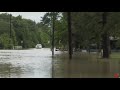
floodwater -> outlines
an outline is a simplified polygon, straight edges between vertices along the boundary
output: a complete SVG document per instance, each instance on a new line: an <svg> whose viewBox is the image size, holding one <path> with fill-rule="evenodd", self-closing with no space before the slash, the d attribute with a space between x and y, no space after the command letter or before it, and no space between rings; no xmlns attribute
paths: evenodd
<svg viewBox="0 0 120 90"><path fill-rule="evenodd" d="M50 49L46 48L42 48L44 49L38 49L20 50L0 50L0 78L114 78L114 74L118 73L119 75L120 73L120 61L119 59L109 60L98 59L91 56L87 56L87 54L83 53L76 53L73 55L73 59L71 60L68 59L68 53L66 52L55 51L55 56L56 57L52 58Z"/></svg>
<svg viewBox="0 0 120 90"><path fill-rule="evenodd" d="M119 74L120 76L120 60L116 58L117 59L102 59L98 58L98 56L97 55L93 53L89 55L90 54L84 53L76 53L73 55L73 59L71 60L68 59L68 54L65 54L68 52L63 52L65 53L57 54L56 56L53 61L54 61L53 67L54 65L54 72L53 70L54 74L54 78L114 78L115 74Z"/></svg>
<svg viewBox="0 0 120 90"><path fill-rule="evenodd" d="M0 50L0 77L3 78L49 78L53 77L51 75L52 72L51 71L52 64L51 64L52 62L51 53L50 49L32 49L28 50Z"/></svg>

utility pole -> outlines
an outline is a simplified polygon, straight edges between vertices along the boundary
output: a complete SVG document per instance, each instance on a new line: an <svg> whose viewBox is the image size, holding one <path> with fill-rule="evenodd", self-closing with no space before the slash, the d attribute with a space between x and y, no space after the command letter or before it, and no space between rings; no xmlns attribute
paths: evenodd
<svg viewBox="0 0 120 90"><path fill-rule="evenodd" d="M54 14L56 13L52 12L52 58L54 58L54 38L55 25L55 18ZM52 78L54 78L54 59L52 61Z"/></svg>
<svg viewBox="0 0 120 90"><path fill-rule="evenodd" d="M11 19L12 15L10 13L10 40L12 35L11 34Z"/></svg>
<svg viewBox="0 0 120 90"><path fill-rule="evenodd" d="M12 33L12 24L11 26L12 22L12 14L10 14L10 41L9 40L10 46L12 42L11 41L12 39L13 41L13 47L12 47L14 50L15 42L14 37Z"/></svg>
<svg viewBox="0 0 120 90"><path fill-rule="evenodd" d="M52 12L52 57L54 57L54 35L55 23L55 19L54 12Z"/></svg>
<svg viewBox="0 0 120 90"><path fill-rule="evenodd" d="M11 19L12 15L10 13L10 33L9 31L10 35L10 38L9 43L10 47L9 47L11 50L11 42L12 38L11 27Z"/></svg>
<svg viewBox="0 0 120 90"><path fill-rule="evenodd" d="M69 48L69 59L72 59L72 36L71 23L71 12L67 12L68 22L68 36Z"/></svg>

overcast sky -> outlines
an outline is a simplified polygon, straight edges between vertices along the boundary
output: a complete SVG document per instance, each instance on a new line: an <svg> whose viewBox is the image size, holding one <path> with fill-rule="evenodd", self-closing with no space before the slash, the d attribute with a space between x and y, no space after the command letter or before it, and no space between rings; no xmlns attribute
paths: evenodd
<svg viewBox="0 0 120 90"><path fill-rule="evenodd" d="M14 16L22 15L23 18L34 20L37 22L40 22L41 18L42 17L43 17L46 12L0 12L0 14L3 13L10 13Z"/></svg>

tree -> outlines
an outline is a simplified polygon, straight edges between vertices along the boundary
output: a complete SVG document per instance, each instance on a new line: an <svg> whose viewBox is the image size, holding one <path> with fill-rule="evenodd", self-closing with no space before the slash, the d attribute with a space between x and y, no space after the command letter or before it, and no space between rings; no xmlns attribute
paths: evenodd
<svg viewBox="0 0 120 90"><path fill-rule="evenodd" d="M35 47L36 44L41 43L41 37L39 32L39 28L41 28L41 26L38 26L37 23L34 23L36 22L29 19L23 19L21 15L20 17L20 15L16 17L13 16L12 15L10 20L10 15L6 13L4 14L0 14L0 35L1 37L2 35L1 40L5 35L2 34L6 34L12 37L10 38L12 39L8 39L11 41L11 45L20 45L18 46L22 45L24 49L25 48L31 48ZM0 42L1 46L3 46L3 43L1 43ZM10 26L11 28L11 35L10 32ZM11 23L10 25L10 21L11 19ZM23 43L20 42L24 41L23 42ZM6 44L6 45L10 46L7 44ZM0 47L3 48L5 47Z"/></svg>
<svg viewBox="0 0 120 90"><path fill-rule="evenodd" d="M107 22L107 12L103 12L102 19L103 19L102 24L103 22L103 31L104 31L102 36L102 40L103 52L103 58L109 58L109 47L110 43L108 30L104 30L104 28Z"/></svg>
<svg viewBox="0 0 120 90"><path fill-rule="evenodd" d="M68 36L69 39L68 43L69 41L69 59L72 59L72 36L71 23L71 12L67 12L68 20L68 34L69 38Z"/></svg>
<svg viewBox="0 0 120 90"><path fill-rule="evenodd" d="M12 43L8 42L13 40L10 39L8 34L2 34L0 37L0 42L1 48L7 49L11 49L13 45L13 43L11 42Z"/></svg>

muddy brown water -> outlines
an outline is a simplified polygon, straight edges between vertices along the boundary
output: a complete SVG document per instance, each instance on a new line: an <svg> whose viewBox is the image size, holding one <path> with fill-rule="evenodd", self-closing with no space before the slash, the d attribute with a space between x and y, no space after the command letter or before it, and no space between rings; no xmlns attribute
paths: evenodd
<svg viewBox="0 0 120 90"><path fill-rule="evenodd" d="M69 60L68 58L68 54L67 52L55 51L55 56L56 57L52 58L50 49L48 48L44 48L42 49L38 49L20 50L0 50L0 78L114 78L114 74L117 73L119 73L120 75L120 60L116 59L112 60L95 59L94 57L89 56L85 55L87 54L75 53L72 60Z"/></svg>

